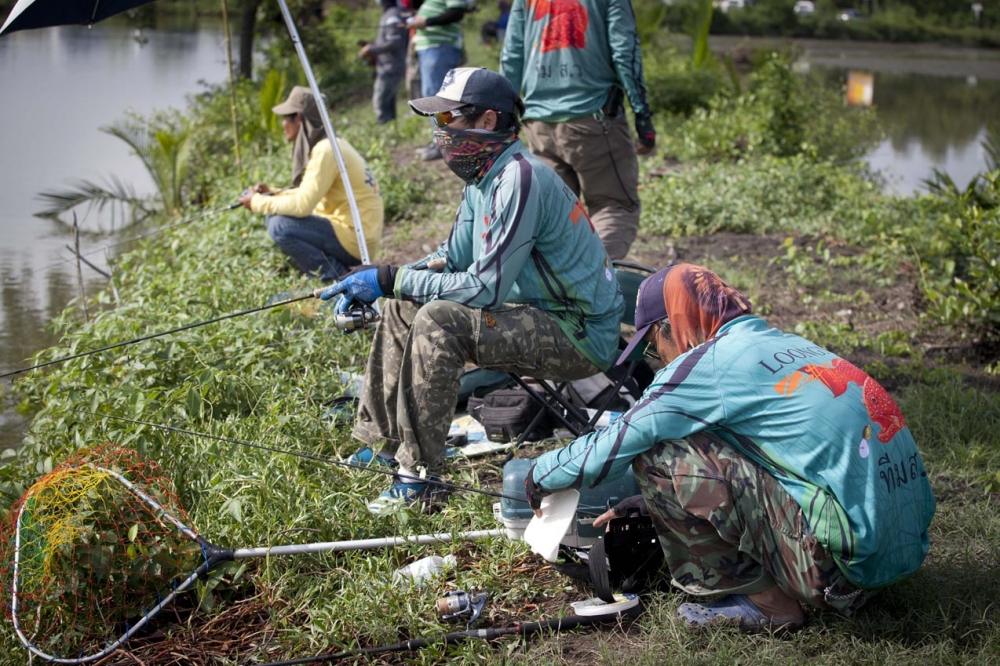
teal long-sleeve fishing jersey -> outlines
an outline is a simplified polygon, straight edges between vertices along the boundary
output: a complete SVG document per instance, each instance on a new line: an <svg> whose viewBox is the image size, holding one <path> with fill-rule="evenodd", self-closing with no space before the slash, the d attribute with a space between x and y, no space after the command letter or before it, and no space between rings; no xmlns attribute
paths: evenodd
<svg viewBox="0 0 1000 666"><path fill-rule="evenodd" d="M532 478L543 491L593 486L622 474L634 459L663 440L678 440L702 431L711 432L775 477L800 506L810 529L852 583L869 589L883 586L917 571L929 548L928 528L936 506L922 460L902 414L892 397L863 370L808 340L771 327L760 317L745 314L723 325L716 336L681 355L660 371L635 406L606 428L581 437L565 447L537 457Z"/></svg>
<svg viewBox="0 0 1000 666"><path fill-rule="evenodd" d="M443 299L487 310L509 303L528 304L552 315L577 349L600 369L608 369L616 356L620 324L624 311L624 300L609 259L578 198L552 169L538 161L519 141L512 142L480 180L466 186L449 238L429 257L399 269L394 286L395 297L420 303ZM412 267L440 256L448 260L444 271L416 270Z"/></svg>
<svg viewBox="0 0 1000 666"><path fill-rule="evenodd" d="M618 84L623 88L635 115L650 114L644 80L640 47L633 10L630 0L515 0L512 7L501 57L501 72L522 95L527 108L523 119L559 122L598 114L607 101L612 88Z"/></svg>

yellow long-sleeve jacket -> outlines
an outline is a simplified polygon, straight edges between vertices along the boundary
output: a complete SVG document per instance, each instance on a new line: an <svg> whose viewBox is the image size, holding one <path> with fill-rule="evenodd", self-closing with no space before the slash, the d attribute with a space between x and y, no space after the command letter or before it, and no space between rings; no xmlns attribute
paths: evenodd
<svg viewBox="0 0 1000 666"><path fill-rule="evenodd" d="M352 256L361 259L359 247L352 221L346 194L329 139L323 139L314 146L299 186L270 195L254 194L250 203L252 212L270 215L284 215L292 217L321 216L329 220L339 242ZM377 255L380 247L384 216L383 203L376 180L363 157L346 140L337 138L359 211L369 253L372 258Z"/></svg>

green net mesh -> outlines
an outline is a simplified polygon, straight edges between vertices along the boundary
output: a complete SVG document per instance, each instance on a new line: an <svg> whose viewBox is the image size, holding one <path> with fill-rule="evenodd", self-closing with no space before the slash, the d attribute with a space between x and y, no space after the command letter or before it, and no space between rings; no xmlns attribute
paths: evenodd
<svg viewBox="0 0 1000 666"><path fill-rule="evenodd" d="M9 618L13 591L17 593L17 622L26 638L40 650L59 656L73 657L97 652L122 633L170 591L176 579L193 571L202 562L201 548L111 473L118 473L158 503L165 512L187 524L187 517L172 483L153 462L142 460L135 451L108 445L77 453L30 487L13 507L4 524L0 542L2 553L3 599ZM20 522L19 547L15 542ZM13 567L17 555L17 577Z"/></svg>

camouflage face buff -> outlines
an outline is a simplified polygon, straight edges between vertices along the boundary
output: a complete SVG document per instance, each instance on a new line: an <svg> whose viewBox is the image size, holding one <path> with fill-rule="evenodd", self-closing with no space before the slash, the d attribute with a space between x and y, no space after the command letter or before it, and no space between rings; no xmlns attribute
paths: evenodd
<svg viewBox="0 0 1000 666"><path fill-rule="evenodd" d="M443 127L434 130L434 141L441 152L444 160L450 169L466 183L471 183L482 177L489 169L498 157L516 138L513 133L476 129L458 129Z"/></svg>

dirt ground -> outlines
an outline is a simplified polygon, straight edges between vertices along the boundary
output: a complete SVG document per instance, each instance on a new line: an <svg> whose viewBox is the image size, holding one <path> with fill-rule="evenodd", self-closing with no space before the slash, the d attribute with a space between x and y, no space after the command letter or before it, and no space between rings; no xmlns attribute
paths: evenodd
<svg viewBox="0 0 1000 666"><path fill-rule="evenodd" d="M778 327L788 331L805 321L834 325L855 339L872 339L884 333L905 337L914 348L941 362L968 364L976 369L990 356L921 323L917 270L905 262L891 280L875 280L858 266L842 268L824 266L818 258L811 261L817 273L825 276L820 283L798 282L785 270L786 234L755 235L728 233L674 239L641 231L627 259L656 269L676 260L697 263L710 267L751 297L756 311ZM461 183L440 160L426 163L417 161L410 146L400 148L394 156L400 168L416 169L426 196L424 209L430 209L433 214L422 213L419 220L389 221L383 241L383 260L398 264L410 262L433 250L447 237L462 190ZM849 261L863 250L824 239L831 258ZM815 238L795 238L795 245L804 250L812 246ZM866 361L873 355L861 350L851 354L853 361ZM1000 383L974 370L979 379L1000 389Z"/></svg>

